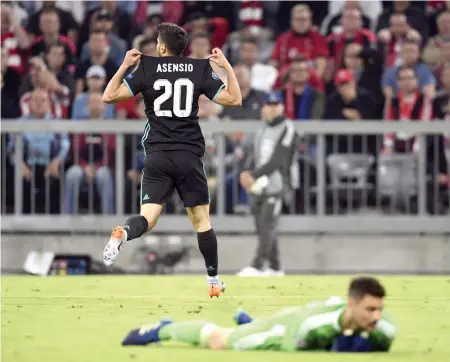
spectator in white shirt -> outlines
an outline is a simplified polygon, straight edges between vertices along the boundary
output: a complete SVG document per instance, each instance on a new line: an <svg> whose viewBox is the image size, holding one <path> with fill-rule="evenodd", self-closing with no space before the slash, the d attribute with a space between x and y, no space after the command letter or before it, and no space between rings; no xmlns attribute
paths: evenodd
<svg viewBox="0 0 450 362"><path fill-rule="evenodd" d="M268 64L264 64L260 62L260 54L257 41L252 38L247 38L242 41L240 46L239 57L240 63L244 64L249 67L251 74L251 88L257 90L266 92L271 90L278 76L278 70L274 67Z"/></svg>

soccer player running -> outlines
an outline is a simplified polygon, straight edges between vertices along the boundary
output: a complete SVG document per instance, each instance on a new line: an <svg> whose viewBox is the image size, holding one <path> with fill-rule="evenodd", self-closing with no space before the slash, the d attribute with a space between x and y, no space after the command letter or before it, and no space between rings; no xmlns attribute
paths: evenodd
<svg viewBox="0 0 450 362"><path fill-rule="evenodd" d="M209 59L192 59L181 56L188 43L188 36L182 28L174 24L165 23L158 26L158 42L157 47L158 57L145 56L135 49L128 51L122 64L104 91L103 101L107 103L119 102L141 93L144 99L147 120L142 141L146 155L142 174L140 215L131 217L122 225L114 228L110 239L103 252L104 263L108 266L113 264L120 251L128 241L139 237L154 227L162 211L165 201L176 189L186 208L190 219L197 234L199 248L204 258L207 271L207 278L210 297L218 297L225 288L218 275L218 262L217 239L209 218L209 190L202 160L205 149L205 143L198 121L198 99L203 93L211 100L224 106L240 106L242 102L241 92L232 68L220 49L214 48ZM225 85L213 70L211 62L227 72L227 84ZM124 79L127 69L135 66L134 70Z"/></svg>
<svg viewBox="0 0 450 362"><path fill-rule="evenodd" d="M384 310L385 289L376 279L364 277L352 280L348 290L348 301L338 297L332 297L325 301L308 304L302 307L288 308L270 316L253 319L242 310L235 315L235 321L239 326L235 328L223 328L207 321L193 321L176 323L166 320L152 326L145 326L131 331L122 342L123 345L145 345L169 340L183 342L199 347L220 350L256 350L297 351L308 350L344 352L380 352L389 350L396 334L396 327L389 319Z"/></svg>

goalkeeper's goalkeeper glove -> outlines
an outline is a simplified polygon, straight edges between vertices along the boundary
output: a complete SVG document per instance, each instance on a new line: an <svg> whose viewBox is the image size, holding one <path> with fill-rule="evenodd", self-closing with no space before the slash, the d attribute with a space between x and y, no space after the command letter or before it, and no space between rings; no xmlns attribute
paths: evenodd
<svg viewBox="0 0 450 362"><path fill-rule="evenodd" d="M369 341L367 336L359 334L354 335L350 330L349 332L344 332L344 334L340 335L335 339L332 348L331 346L331 351L340 352L370 352L371 350Z"/></svg>

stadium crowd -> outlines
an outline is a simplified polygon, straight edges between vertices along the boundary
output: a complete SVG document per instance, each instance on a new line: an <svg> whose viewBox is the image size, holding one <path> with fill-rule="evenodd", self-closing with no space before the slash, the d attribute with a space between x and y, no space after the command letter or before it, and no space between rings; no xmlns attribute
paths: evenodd
<svg viewBox="0 0 450 362"><path fill-rule="evenodd" d="M206 58L213 47L221 47L234 67L243 95L243 107L223 109L203 96L200 100L198 116L202 122L213 119L258 120L265 91L278 88L282 93L287 117L298 121L343 119L357 121L374 119L420 121L447 119L450 111L450 1L358 1L350 0L285 2L267 1L151 1L1 1L1 119L90 120L145 119L144 105L139 96L115 105L103 104L101 93L121 63L127 49L137 48L147 55L156 55L156 26L165 21L183 25L192 38L185 55L196 58ZM115 149L115 136L108 134L71 136L71 135L31 133L24 130L25 157L22 166L24 182L23 212L77 213L79 196L88 188L94 190L94 203L103 213L114 213L114 152L125 152L127 188L135 197L124 210L130 212L138 200L140 176L143 160L140 137L127 136L125 150ZM400 135L345 137L326 137L326 154L351 152L370 154L417 151L416 140ZM233 134L226 137L226 212L231 213L247 209L247 195L238 185L238 171L250 137L243 134ZM429 172L433 189L443 193L450 183L446 150L449 143L443 134L427 138ZM12 211L14 203L14 165L12 156L2 161L7 177L2 177L2 185L7 207L2 212ZM301 175L308 174L308 180L303 179L294 210L301 211L306 188L315 186L314 165L302 162ZM217 162L214 137L208 137L205 161L210 172L211 191L215 190L214 168ZM14 142L2 133L2 150L13 156ZM314 138L306 140L301 153L314 155ZM168 210L177 211L170 204Z"/></svg>

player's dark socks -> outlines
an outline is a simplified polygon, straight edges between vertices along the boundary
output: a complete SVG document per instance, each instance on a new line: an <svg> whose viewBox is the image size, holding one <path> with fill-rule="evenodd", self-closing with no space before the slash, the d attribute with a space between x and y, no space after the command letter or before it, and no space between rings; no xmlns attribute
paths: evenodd
<svg viewBox="0 0 450 362"><path fill-rule="evenodd" d="M197 233L198 245L201 252L204 258L208 276L214 276L218 275L218 257L217 238L213 228L207 231Z"/></svg>
<svg viewBox="0 0 450 362"><path fill-rule="evenodd" d="M145 233L148 229L148 223L147 219L143 216L139 215L140 216L135 216L128 218L123 226L127 233L127 240L131 240L139 237Z"/></svg>

